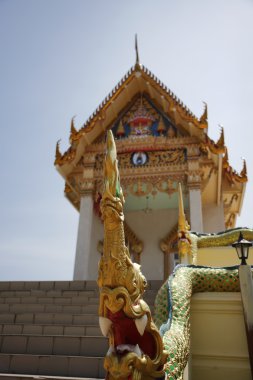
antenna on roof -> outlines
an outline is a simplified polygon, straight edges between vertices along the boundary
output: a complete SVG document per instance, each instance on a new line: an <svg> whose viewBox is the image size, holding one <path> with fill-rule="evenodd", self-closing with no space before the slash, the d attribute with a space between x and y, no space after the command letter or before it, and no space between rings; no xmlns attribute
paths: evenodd
<svg viewBox="0 0 253 380"><path fill-rule="evenodd" d="M139 58L138 45L137 34L135 34L135 43L136 57L136 64L134 65L138 66L140 65Z"/></svg>

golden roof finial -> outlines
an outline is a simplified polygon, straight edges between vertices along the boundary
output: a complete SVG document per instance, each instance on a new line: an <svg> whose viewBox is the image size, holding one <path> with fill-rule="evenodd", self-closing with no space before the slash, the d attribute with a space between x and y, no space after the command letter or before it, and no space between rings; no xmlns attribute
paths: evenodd
<svg viewBox="0 0 253 380"><path fill-rule="evenodd" d="M204 106L204 110L202 115L199 120L201 120L199 121L203 124L207 124L208 120L208 114L207 103L205 102L203 102Z"/></svg>
<svg viewBox="0 0 253 380"><path fill-rule="evenodd" d="M246 178L247 178L247 170L246 161L243 157L242 160L243 158L243 167L240 173L240 176Z"/></svg>
<svg viewBox="0 0 253 380"><path fill-rule="evenodd" d="M138 45L137 34L135 34L135 45L136 57L135 68L139 68L140 67L139 54L138 49Z"/></svg>
<svg viewBox="0 0 253 380"><path fill-rule="evenodd" d="M62 157L62 155L59 148L60 142L62 140L58 140L56 144L55 159L55 160L54 164L57 165L61 159Z"/></svg>
<svg viewBox="0 0 253 380"><path fill-rule="evenodd" d="M70 143L72 142L73 136L75 136L77 132L77 131L74 125L74 120L75 116L73 116L71 120L70 134L70 138L68 139L70 139Z"/></svg>
<svg viewBox="0 0 253 380"><path fill-rule="evenodd" d="M224 134L224 130L223 126L219 124L219 126L221 129L221 133L219 138L216 144L219 148L224 148L225 146Z"/></svg>
<svg viewBox="0 0 253 380"><path fill-rule="evenodd" d="M71 134L73 134L77 132L76 127L75 129L74 122L75 116L73 116L71 120Z"/></svg>
<svg viewBox="0 0 253 380"><path fill-rule="evenodd" d="M181 183L179 183L178 186L178 197L179 207L178 224L178 231L183 231L185 232L189 230L189 225L186 219L184 209L183 199Z"/></svg>

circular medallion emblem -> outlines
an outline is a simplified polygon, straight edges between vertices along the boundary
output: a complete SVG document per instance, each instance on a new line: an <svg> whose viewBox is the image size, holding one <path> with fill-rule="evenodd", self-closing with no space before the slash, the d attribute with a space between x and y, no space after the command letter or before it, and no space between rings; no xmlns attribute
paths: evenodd
<svg viewBox="0 0 253 380"><path fill-rule="evenodd" d="M148 161L148 157L147 153L143 152L136 152L132 154L131 159L132 164L136 166L140 166L145 165Z"/></svg>

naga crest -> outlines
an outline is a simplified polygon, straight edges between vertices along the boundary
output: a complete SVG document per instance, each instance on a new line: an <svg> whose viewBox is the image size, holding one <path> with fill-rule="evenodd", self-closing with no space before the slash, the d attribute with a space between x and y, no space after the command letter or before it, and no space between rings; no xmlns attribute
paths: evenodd
<svg viewBox="0 0 253 380"><path fill-rule="evenodd" d="M99 263L98 284L100 289L99 322L102 333L109 338L109 349L105 358L104 365L107 372L106 380L139 380L164 379L163 367L168 355L163 350L163 342L158 330L152 320L149 306L142 298L147 282L140 269L140 265L131 261L128 249L125 244L123 207L124 199L120 183L116 148L112 132L108 130L107 135L107 148L104 165L104 191L101 202L101 209L104 226L104 241L103 254Z"/></svg>

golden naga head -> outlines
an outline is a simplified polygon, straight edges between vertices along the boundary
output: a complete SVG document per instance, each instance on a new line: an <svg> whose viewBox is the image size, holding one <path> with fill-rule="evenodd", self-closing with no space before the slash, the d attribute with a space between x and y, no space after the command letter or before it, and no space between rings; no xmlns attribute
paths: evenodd
<svg viewBox="0 0 253 380"><path fill-rule="evenodd" d="M125 244L123 207L124 199L120 183L115 142L111 131L107 132L107 148L104 166L104 191L101 203L101 210L104 223L104 242L103 253L99 265L98 283L100 291L99 320L102 334L109 337L109 349L104 361L104 365L107 372L106 380L147 380L164 378L163 366L166 361L167 356L163 349L162 339L152 320L149 307L142 298L147 282L140 269L140 265L132 262L127 248Z"/></svg>

